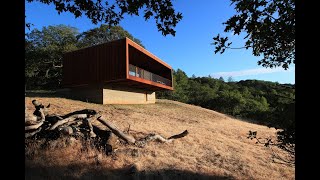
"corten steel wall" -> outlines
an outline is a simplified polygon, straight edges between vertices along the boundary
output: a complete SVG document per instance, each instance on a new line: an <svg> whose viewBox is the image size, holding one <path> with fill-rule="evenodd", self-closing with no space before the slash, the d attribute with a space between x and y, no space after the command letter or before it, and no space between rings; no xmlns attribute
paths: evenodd
<svg viewBox="0 0 320 180"><path fill-rule="evenodd" d="M64 54L63 61L63 75L62 84L64 87L81 86L81 85L96 84L116 80L126 79L126 39L122 39L115 41L111 42L90 47L78 50Z"/></svg>
<svg viewBox="0 0 320 180"><path fill-rule="evenodd" d="M154 91L161 90L172 90L172 69L170 66L128 38L126 38L119 40L110 42L77 50L72 52L66 53L63 60L63 73L62 86L70 89L69 93L71 97L92 102L106 104L144 104L155 103L155 95ZM139 76L139 77L129 75L129 63L142 67L151 72L169 80L171 83L163 84L154 81L154 79L149 80Z"/></svg>
<svg viewBox="0 0 320 180"><path fill-rule="evenodd" d="M167 64L128 38L122 39L78 50L64 54L63 61L63 71L62 86L67 88L91 85L102 85L106 83L123 82L129 84L134 81L139 84L141 89L145 89L148 86L157 88L157 90L173 90L172 83L172 68ZM165 78L171 81L170 85L165 85L145 79L129 75L129 65L130 63Z"/></svg>

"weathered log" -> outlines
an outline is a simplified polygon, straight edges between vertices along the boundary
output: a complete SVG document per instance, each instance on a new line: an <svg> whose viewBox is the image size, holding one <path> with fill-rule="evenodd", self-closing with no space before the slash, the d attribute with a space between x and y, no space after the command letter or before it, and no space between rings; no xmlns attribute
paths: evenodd
<svg viewBox="0 0 320 180"><path fill-rule="evenodd" d="M89 129L90 137L92 138L96 137L96 135L93 131L93 127L89 119L85 119L84 121L85 121Z"/></svg>
<svg viewBox="0 0 320 180"><path fill-rule="evenodd" d="M38 129L34 131L29 133L25 133L25 138L31 137L42 130L42 129L40 126Z"/></svg>
<svg viewBox="0 0 320 180"><path fill-rule="evenodd" d="M124 140L129 143L134 144L136 140L135 139L133 136L126 134L119 130L113 123L106 121L104 117L103 116L99 116L97 120L108 127L112 132L113 133L120 138Z"/></svg>
<svg viewBox="0 0 320 180"><path fill-rule="evenodd" d="M42 115L43 114L44 116L48 115L48 109L50 106L50 105L49 103L46 107L36 100L33 100L32 103L34 106L36 110L35 110L33 114L39 117L43 118ZM42 112L39 112L40 109Z"/></svg>
<svg viewBox="0 0 320 180"><path fill-rule="evenodd" d="M188 131L186 130L181 133L176 135L174 135L168 138L168 140L172 139L176 139L181 138L187 135L188 135Z"/></svg>
<svg viewBox="0 0 320 180"><path fill-rule="evenodd" d="M36 107L42 106L43 105L36 100L32 100L32 104Z"/></svg>
<svg viewBox="0 0 320 180"><path fill-rule="evenodd" d="M70 121L64 124L66 126L68 126L73 125L78 126L84 123L83 122L82 120L77 120L75 119L74 121Z"/></svg>
<svg viewBox="0 0 320 180"><path fill-rule="evenodd" d="M92 115L91 116L87 118L90 122L94 122L96 120L100 117L101 117L101 114L97 113L98 114Z"/></svg>
<svg viewBox="0 0 320 180"><path fill-rule="evenodd" d="M45 115L43 109L39 109L41 119L40 120L44 121L45 119Z"/></svg>
<svg viewBox="0 0 320 180"><path fill-rule="evenodd" d="M151 135L146 138L147 143L148 141L157 140L164 143L165 141L167 143L172 141L172 139L169 140L165 138L160 135L157 134Z"/></svg>
<svg viewBox="0 0 320 180"><path fill-rule="evenodd" d="M87 114L89 118L90 117L98 113L94 110L90 109L82 109L84 110L80 110L69 113L63 116L64 119L72 116L78 114Z"/></svg>
<svg viewBox="0 0 320 180"><path fill-rule="evenodd" d="M61 115L53 114L49 114L51 115L46 115L46 118L52 119L63 120L64 119Z"/></svg>
<svg viewBox="0 0 320 180"><path fill-rule="evenodd" d="M27 126L36 125L40 123L42 121L32 120L31 121L27 121L25 122L25 126Z"/></svg>
<svg viewBox="0 0 320 180"><path fill-rule="evenodd" d="M25 130L32 130L37 129L42 125L44 121L42 121L37 124L29 126L25 126Z"/></svg>
<svg viewBox="0 0 320 180"><path fill-rule="evenodd" d="M137 145L139 147L143 147L150 141L156 140L161 142L164 143L169 143L173 141L175 139L181 138L187 135L188 133L188 131L186 130L181 133L176 135L174 135L172 136L167 139L160 135L156 134L150 134L146 136L147 137L141 139L137 141L136 141L135 145Z"/></svg>
<svg viewBox="0 0 320 180"><path fill-rule="evenodd" d="M38 117L34 115L30 115L29 113L25 112L25 124L28 125L32 125L32 123L36 122L38 119Z"/></svg>
<svg viewBox="0 0 320 180"><path fill-rule="evenodd" d="M53 130L59 126L69 122L75 121L77 119L82 119L87 118L87 114L77 114L73 115L69 117L62 120L60 120L53 125L50 129L51 130Z"/></svg>
<svg viewBox="0 0 320 180"><path fill-rule="evenodd" d="M73 127L68 126L67 127L63 127L60 131L62 134L67 135L71 135L75 133L73 129L71 128Z"/></svg>

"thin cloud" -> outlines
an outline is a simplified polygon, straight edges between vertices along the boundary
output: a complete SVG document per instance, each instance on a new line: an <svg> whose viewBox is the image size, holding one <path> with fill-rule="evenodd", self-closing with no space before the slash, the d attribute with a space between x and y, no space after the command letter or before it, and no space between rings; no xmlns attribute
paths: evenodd
<svg viewBox="0 0 320 180"><path fill-rule="evenodd" d="M223 72L218 72L210 75L216 78L223 77L236 77L252 75L266 74L280 72L291 72L295 70L294 66L287 70L282 69L284 68L278 67L280 68L262 68L250 69L237 71Z"/></svg>

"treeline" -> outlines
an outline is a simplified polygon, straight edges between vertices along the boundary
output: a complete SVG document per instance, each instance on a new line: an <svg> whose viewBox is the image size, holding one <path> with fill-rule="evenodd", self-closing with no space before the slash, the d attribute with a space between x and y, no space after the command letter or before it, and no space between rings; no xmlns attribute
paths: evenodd
<svg viewBox="0 0 320 180"><path fill-rule="evenodd" d="M173 72L174 77L173 78L174 91L161 92L157 92L157 98L162 98L174 100L203 107L227 114L236 117L255 121L262 124L279 128L294 128L295 114L295 86L290 84L281 84L274 82L255 80L249 80L234 82L229 78L228 82L224 82L223 78L216 79L209 76L207 77L189 77L181 70L179 69Z"/></svg>
<svg viewBox="0 0 320 180"><path fill-rule="evenodd" d="M43 27L41 30L35 29L25 35L25 84L27 90L32 90L43 89L54 90L60 88L60 84L62 79L62 57L64 53L86 47L127 37L144 47L139 39L135 38L127 31L120 26L114 26L110 27L107 25L102 25L99 27L88 30L80 33L77 28L71 26L61 25L51 26Z"/></svg>

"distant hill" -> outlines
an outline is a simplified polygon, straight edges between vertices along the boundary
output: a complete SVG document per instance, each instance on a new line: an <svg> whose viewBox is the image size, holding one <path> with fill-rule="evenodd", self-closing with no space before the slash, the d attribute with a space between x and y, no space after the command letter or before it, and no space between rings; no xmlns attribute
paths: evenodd
<svg viewBox="0 0 320 180"><path fill-rule="evenodd" d="M226 82L221 78L217 79L210 77L188 77L184 71L179 69L173 72L173 79L174 91L170 92L157 92L157 98L168 99L196 105L230 115L238 118L249 119L257 122L263 124L282 128L287 127L288 123L282 123L285 122L294 122L294 111L288 111L295 103L295 84L282 84L275 82L256 80L244 80L237 82ZM292 119L288 119L289 116Z"/></svg>

